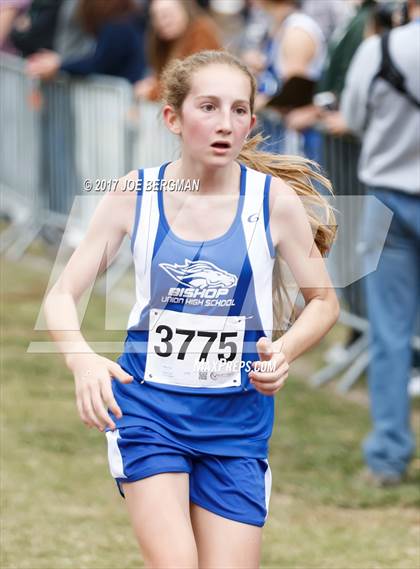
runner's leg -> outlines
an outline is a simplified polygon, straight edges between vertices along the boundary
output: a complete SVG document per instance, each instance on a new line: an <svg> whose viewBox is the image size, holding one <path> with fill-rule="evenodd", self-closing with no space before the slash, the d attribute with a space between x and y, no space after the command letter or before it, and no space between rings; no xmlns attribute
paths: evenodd
<svg viewBox="0 0 420 569"><path fill-rule="evenodd" d="M121 484L124 492L131 520L144 560L146 567L157 569L194 569L198 568L197 549L191 523L189 508L189 474L185 472L166 472L144 478L135 482Z"/></svg>
<svg viewBox="0 0 420 569"><path fill-rule="evenodd" d="M230 569L257 569L260 565L262 534L262 527L239 522L217 515L191 502L191 519L196 540L198 552L199 564L200 569L213 569L217 568Z"/></svg>

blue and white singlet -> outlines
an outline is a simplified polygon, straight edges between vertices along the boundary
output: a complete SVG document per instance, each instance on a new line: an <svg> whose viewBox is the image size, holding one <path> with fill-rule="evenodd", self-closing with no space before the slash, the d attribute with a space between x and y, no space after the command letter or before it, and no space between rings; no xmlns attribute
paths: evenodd
<svg viewBox="0 0 420 569"><path fill-rule="evenodd" d="M269 229L269 190L271 177L241 165L240 195L234 220L229 229L220 237L206 241L187 241L172 233L165 216L162 191L146 191L162 181L167 163L159 167L139 170L139 186L137 191L135 221L131 240L136 282L136 302L130 313L124 351L118 359L120 366L135 378L131 385L112 381L114 394L123 414L121 419L113 418L118 429L130 426L142 426L156 431L180 445L211 454L263 458L268 456L268 442L272 432L274 417L274 397L260 394L249 381L248 376L253 361L260 360L255 345L261 336L271 339L273 326L272 295L272 277L275 253Z"/></svg>

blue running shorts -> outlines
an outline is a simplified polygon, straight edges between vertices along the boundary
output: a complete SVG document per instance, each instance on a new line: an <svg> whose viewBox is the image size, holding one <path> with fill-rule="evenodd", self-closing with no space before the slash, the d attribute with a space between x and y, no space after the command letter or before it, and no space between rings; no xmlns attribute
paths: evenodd
<svg viewBox="0 0 420 569"><path fill-rule="evenodd" d="M173 441L144 426L128 427L106 432L108 444L108 457L111 475L115 478L120 494L124 497L121 483L136 481L155 474L167 472L189 472L190 490L190 498L192 502L214 513L229 519L262 527L267 519L272 479L268 460L264 458L256 458L238 457L204 454Z"/></svg>

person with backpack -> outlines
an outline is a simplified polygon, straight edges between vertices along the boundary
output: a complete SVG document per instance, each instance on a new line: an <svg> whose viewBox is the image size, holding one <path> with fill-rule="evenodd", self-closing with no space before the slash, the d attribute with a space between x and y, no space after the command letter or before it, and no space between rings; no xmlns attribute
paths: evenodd
<svg viewBox="0 0 420 569"><path fill-rule="evenodd" d="M420 0L410 0L408 4L409 22L380 36L373 36L364 41L355 55L347 75L340 110L348 129L362 136L362 146L359 164L359 179L367 186L367 194L376 198L367 200L362 223L362 248L364 256L367 309L370 328L370 345L371 359L368 374L373 429L362 445L366 463L365 478L381 486L400 484L403 479L414 451L415 439L410 426L408 385L413 353L412 344L417 314L420 307L420 28ZM387 214L384 204L393 214L389 230L386 221Z"/></svg>

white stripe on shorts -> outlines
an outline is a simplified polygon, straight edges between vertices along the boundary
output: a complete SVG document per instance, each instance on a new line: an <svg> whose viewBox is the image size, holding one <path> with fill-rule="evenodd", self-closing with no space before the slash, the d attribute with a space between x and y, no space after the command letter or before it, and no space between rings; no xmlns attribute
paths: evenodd
<svg viewBox="0 0 420 569"><path fill-rule="evenodd" d="M106 433L108 444L108 458L111 475L115 478L126 478L126 475L124 473L122 456L117 442L120 437L119 431L118 429L114 431L107 431Z"/></svg>
<svg viewBox="0 0 420 569"><path fill-rule="evenodd" d="M267 464L267 469L265 473L265 497L266 513L265 520L267 519L269 510L269 503L271 494L272 480L272 475L270 467L268 461L268 459L264 459Z"/></svg>

